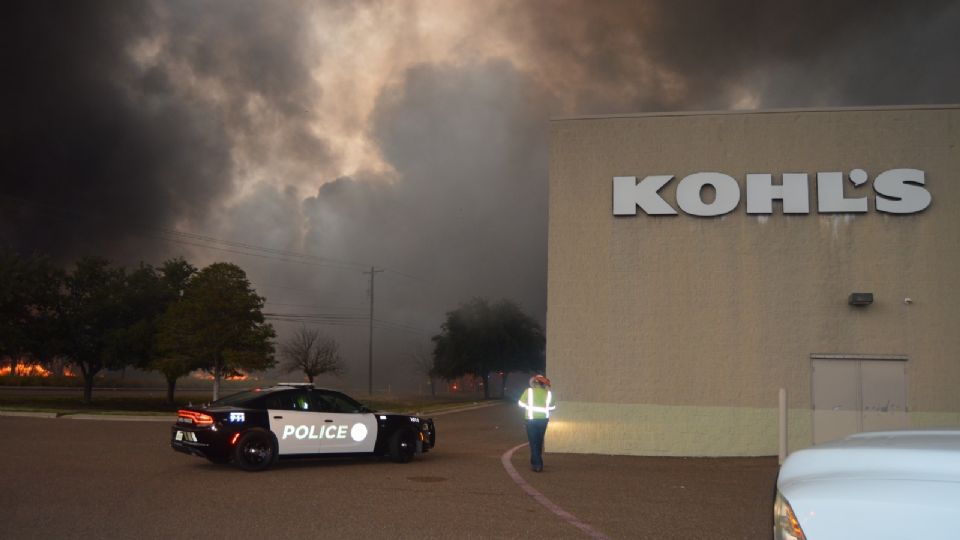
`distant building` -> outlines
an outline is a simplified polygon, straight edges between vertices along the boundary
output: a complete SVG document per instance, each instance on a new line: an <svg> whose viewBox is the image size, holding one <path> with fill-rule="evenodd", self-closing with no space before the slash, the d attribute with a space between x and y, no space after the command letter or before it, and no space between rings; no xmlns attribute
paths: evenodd
<svg viewBox="0 0 960 540"><path fill-rule="evenodd" d="M778 388L788 390L790 448L797 449L854 432L894 427L960 425L960 164L960 106L914 107L636 115L553 120L550 173L547 372L561 401L547 440L551 451L618 454L728 456L777 454Z"/></svg>

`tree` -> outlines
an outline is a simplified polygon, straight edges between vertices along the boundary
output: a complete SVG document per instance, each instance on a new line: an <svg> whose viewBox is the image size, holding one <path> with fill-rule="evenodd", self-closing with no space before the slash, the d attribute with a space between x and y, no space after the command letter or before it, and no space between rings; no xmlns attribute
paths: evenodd
<svg viewBox="0 0 960 540"><path fill-rule="evenodd" d="M489 399L489 386L490 374L495 371L504 371L504 386L509 371L542 369L545 338L542 328L538 322L523 312L521 308L509 300L502 300L492 305L486 299L476 298L447 313L446 322L442 325L440 334L433 337L434 345L434 371L447 380L467 374L476 375L484 381L484 397Z"/></svg>
<svg viewBox="0 0 960 540"><path fill-rule="evenodd" d="M157 334L159 330L160 320L166 310L174 303L180 301L190 280L196 273L196 268L180 257L165 262L160 266L158 279L159 291L159 303L162 307L162 311L156 314L155 318L150 320L152 343L147 357L146 368L160 373L165 377L167 385L166 399L168 403L173 403L176 386L178 379L201 367L199 363L186 356L170 353L164 355L158 343Z"/></svg>
<svg viewBox="0 0 960 540"><path fill-rule="evenodd" d="M8 358L12 374L16 374L19 360L30 355L40 362L47 359L52 337L51 328L63 276L62 272L51 264L48 258L37 256L22 257L15 253L2 251L0 255L0 359Z"/></svg>
<svg viewBox="0 0 960 540"><path fill-rule="evenodd" d="M492 306L493 318L497 325L496 330L498 349L494 352L500 360L498 365L503 374L501 381L501 397L505 396L508 375L511 371L528 372L542 370L545 366L545 335L541 326L536 320L524 313L518 305L505 299Z"/></svg>
<svg viewBox="0 0 960 540"><path fill-rule="evenodd" d="M345 371L339 352L339 345L334 339L323 336L318 329L301 326L291 337L280 346L280 354L284 361L284 368L286 372L302 371L307 377L311 384L316 376L327 373L339 376Z"/></svg>
<svg viewBox="0 0 960 540"><path fill-rule="evenodd" d="M81 371L84 379L83 401L87 403L91 402L94 378L103 369L119 369L128 360L125 333L130 321L124 303L125 272L122 268L114 267L105 259L97 257L85 257L78 261L72 273L66 276L56 312L55 334L56 350Z"/></svg>
<svg viewBox="0 0 960 540"><path fill-rule="evenodd" d="M255 371L270 368L275 364L273 340L275 333L271 325L264 322L262 311L264 299L255 293L242 269L231 263L214 263L195 274L188 282L180 300L171 304L160 320L158 339L161 354L166 357L188 359L214 376L213 399L219 399L220 380L226 375L237 374L240 370Z"/></svg>
<svg viewBox="0 0 960 540"><path fill-rule="evenodd" d="M160 273L150 265L141 263L139 267L125 275L121 299L127 324L117 331L117 348L127 360L129 365L143 369L147 368L155 353L156 320L163 314L169 302Z"/></svg>

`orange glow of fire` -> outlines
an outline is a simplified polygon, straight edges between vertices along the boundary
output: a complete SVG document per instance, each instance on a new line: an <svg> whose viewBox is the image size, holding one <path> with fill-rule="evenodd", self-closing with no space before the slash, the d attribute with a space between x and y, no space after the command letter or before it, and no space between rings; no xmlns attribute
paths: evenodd
<svg viewBox="0 0 960 540"><path fill-rule="evenodd" d="M38 364L29 364L21 363L16 365L16 369L15 374L18 376L30 376L49 377L53 373ZM10 366L5 366L0 369L0 376L7 376L14 372Z"/></svg>
<svg viewBox="0 0 960 540"><path fill-rule="evenodd" d="M201 370L198 370L191 372L190 376L197 379L204 380L212 381L214 379L213 375L205 371ZM237 381L245 381L251 379L248 375L244 373L240 373L239 375L229 375L223 376L224 380Z"/></svg>

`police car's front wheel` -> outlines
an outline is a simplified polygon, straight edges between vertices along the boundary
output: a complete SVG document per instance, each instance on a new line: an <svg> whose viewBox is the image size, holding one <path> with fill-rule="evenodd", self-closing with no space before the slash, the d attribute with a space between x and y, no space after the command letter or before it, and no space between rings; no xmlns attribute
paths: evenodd
<svg viewBox="0 0 960 540"><path fill-rule="evenodd" d="M233 461L236 466L247 471L259 471L264 470L272 465L276 458L277 452L273 439L268 432L261 430L249 430L239 438L233 451Z"/></svg>
<svg viewBox="0 0 960 540"><path fill-rule="evenodd" d="M390 456L396 463L406 463L412 460L416 451L416 439L417 435L412 431L407 429L400 429L391 436L390 451Z"/></svg>

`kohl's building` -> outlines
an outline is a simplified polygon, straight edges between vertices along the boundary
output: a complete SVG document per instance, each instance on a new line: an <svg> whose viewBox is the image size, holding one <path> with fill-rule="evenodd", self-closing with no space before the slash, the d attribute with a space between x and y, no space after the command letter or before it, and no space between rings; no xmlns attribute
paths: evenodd
<svg viewBox="0 0 960 540"><path fill-rule="evenodd" d="M790 451L855 432L895 427L960 426L960 106L914 107L644 115L563 119L551 123L547 347L547 368L560 402L550 427L549 451L641 455L733 456L778 454L778 389L787 389Z"/></svg>

